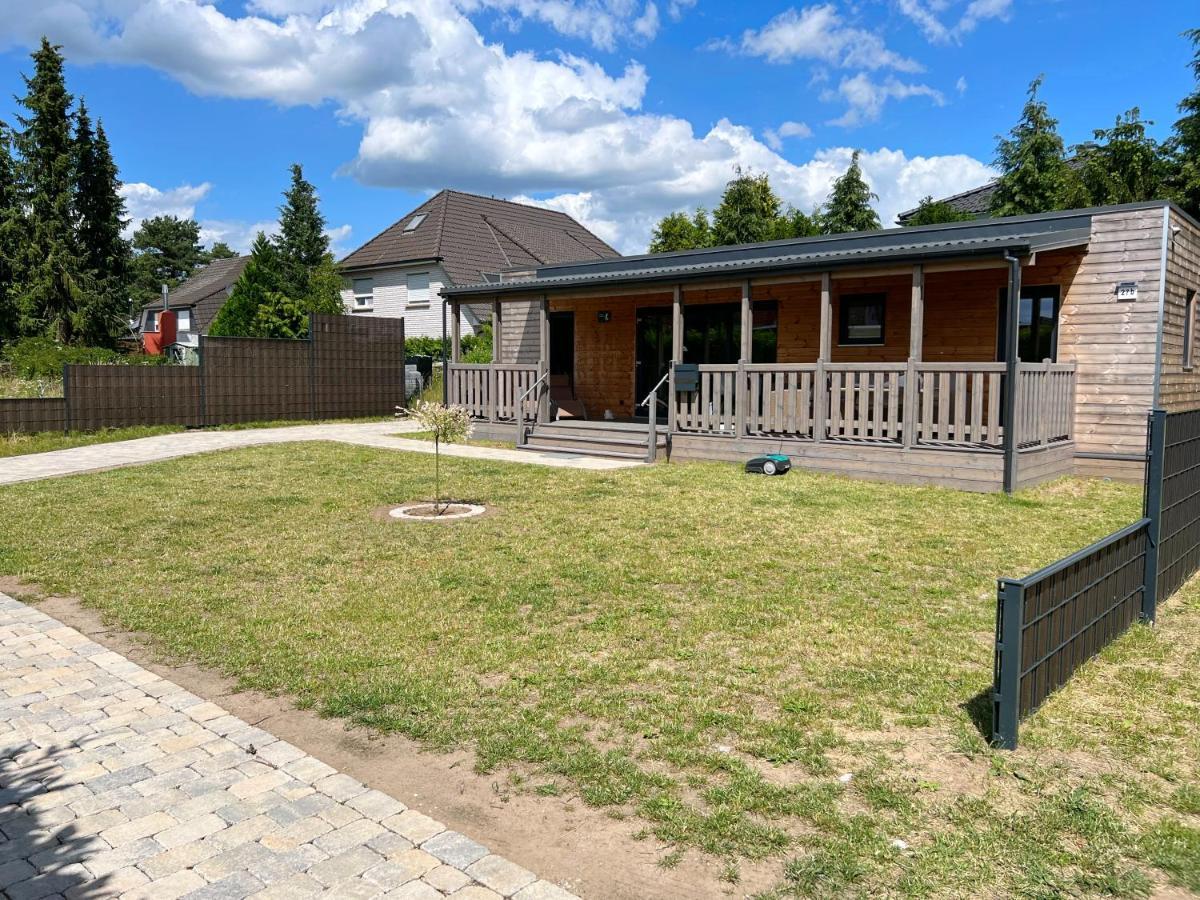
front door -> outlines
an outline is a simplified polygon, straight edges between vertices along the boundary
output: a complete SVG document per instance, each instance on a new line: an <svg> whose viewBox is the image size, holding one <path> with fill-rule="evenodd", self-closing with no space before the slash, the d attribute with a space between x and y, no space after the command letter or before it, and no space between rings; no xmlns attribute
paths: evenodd
<svg viewBox="0 0 1200 900"><path fill-rule="evenodd" d="M635 404L642 402L652 389L669 371L672 349L672 311L670 307L639 308L636 313L636 351ZM645 407L635 409L634 414L638 416L649 415ZM659 390L659 397L665 401L667 387L665 383Z"/></svg>
<svg viewBox="0 0 1200 900"><path fill-rule="evenodd" d="M565 383L573 387L574 363L574 312L553 312L549 314L549 330L550 334L549 353L549 371L552 376L558 376Z"/></svg>

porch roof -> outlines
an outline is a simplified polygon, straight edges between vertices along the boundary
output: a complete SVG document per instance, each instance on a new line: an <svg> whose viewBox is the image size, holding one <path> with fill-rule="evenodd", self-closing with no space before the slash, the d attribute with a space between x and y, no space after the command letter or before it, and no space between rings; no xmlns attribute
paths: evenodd
<svg viewBox="0 0 1200 900"><path fill-rule="evenodd" d="M753 273L835 269L841 267L1000 255L1007 252L1023 255L1059 248L1086 245L1090 239L1092 213L1099 210L1072 210L1045 214L909 228L900 228L630 257L591 262L565 263L539 267L532 277L472 285L448 286L441 291L445 297L488 296L538 293L547 290L599 285L692 280L725 273L747 277Z"/></svg>

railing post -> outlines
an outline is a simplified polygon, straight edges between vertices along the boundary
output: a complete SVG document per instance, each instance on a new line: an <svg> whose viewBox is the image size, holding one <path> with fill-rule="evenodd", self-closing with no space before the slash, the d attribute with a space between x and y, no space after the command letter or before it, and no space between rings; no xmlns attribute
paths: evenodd
<svg viewBox="0 0 1200 900"><path fill-rule="evenodd" d="M650 398L648 413L648 429L646 459L647 464L656 462L657 445L657 391Z"/></svg>
<svg viewBox="0 0 1200 900"><path fill-rule="evenodd" d="M1019 581L1001 578L998 582L998 594L995 677L993 700L993 745L1003 749L1017 748L1020 713L1020 680L1022 664L1021 642L1023 621L1024 587Z"/></svg>
<svg viewBox="0 0 1200 900"><path fill-rule="evenodd" d="M494 361L488 368L488 377L487 381L488 387L489 415L489 421L493 423L497 422L499 417L498 404L498 371Z"/></svg>
<svg viewBox="0 0 1200 900"><path fill-rule="evenodd" d="M1142 620L1153 625L1156 618L1157 588L1159 570L1158 553L1161 532L1162 500L1166 430L1166 410L1155 409L1150 412L1148 419L1148 439L1146 483L1145 490L1145 515L1149 520L1147 532L1142 612Z"/></svg>
<svg viewBox="0 0 1200 900"><path fill-rule="evenodd" d="M827 432L828 422L828 388L825 370L825 360L820 358L817 360L813 388L814 392L813 403L814 408L813 425L813 442L819 442L823 441Z"/></svg>
<svg viewBox="0 0 1200 900"><path fill-rule="evenodd" d="M677 421L677 398L675 386L675 370L676 360L672 359L669 364L668 381L668 416L667 429L669 442L671 434L675 432Z"/></svg>
<svg viewBox="0 0 1200 900"><path fill-rule="evenodd" d="M746 408L748 400L747 394L746 363L744 359L738 361L735 377L736 381L734 395L735 411L735 437L740 438L746 435Z"/></svg>
<svg viewBox="0 0 1200 900"><path fill-rule="evenodd" d="M918 404L919 378L916 358L910 356L907 361L903 399L902 422L903 445L905 449L911 448L917 442L918 428L917 414Z"/></svg>

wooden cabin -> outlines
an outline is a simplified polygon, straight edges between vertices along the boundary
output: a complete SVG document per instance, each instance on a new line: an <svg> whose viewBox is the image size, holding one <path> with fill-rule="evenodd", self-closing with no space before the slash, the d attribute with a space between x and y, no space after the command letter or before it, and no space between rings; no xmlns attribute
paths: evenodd
<svg viewBox="0 0 1200 900"><path fill-rule="evenodd" d="M647 458L741 460L763 452L787 453L795 465L869 478L947 485L972 490L1011 490L1070 473L1141 479L1145 462L1147 414L1156 405L1171 411L1200 404L1200 373L1193 369L1197 291L1200 287L1200 224L1168 202L1129 205L546 266L442 291L452 305L491 303L495 328L493 363L467 366L454 354L448 365L447 400L470 409L478 434L535 449Z"/></svg>

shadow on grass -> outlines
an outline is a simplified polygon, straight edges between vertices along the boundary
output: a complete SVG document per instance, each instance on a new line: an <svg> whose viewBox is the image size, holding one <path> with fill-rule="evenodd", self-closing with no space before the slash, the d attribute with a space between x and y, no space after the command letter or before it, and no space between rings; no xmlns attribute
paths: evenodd
<svg viewBox="0 0 1200 900"><path fill-rule="evenodd" d="M990 742L992 738L993 716L993 702L992 697L993 689L990 685L961 704L960 707L968 716L978 732L986 741Z"/></svg>

